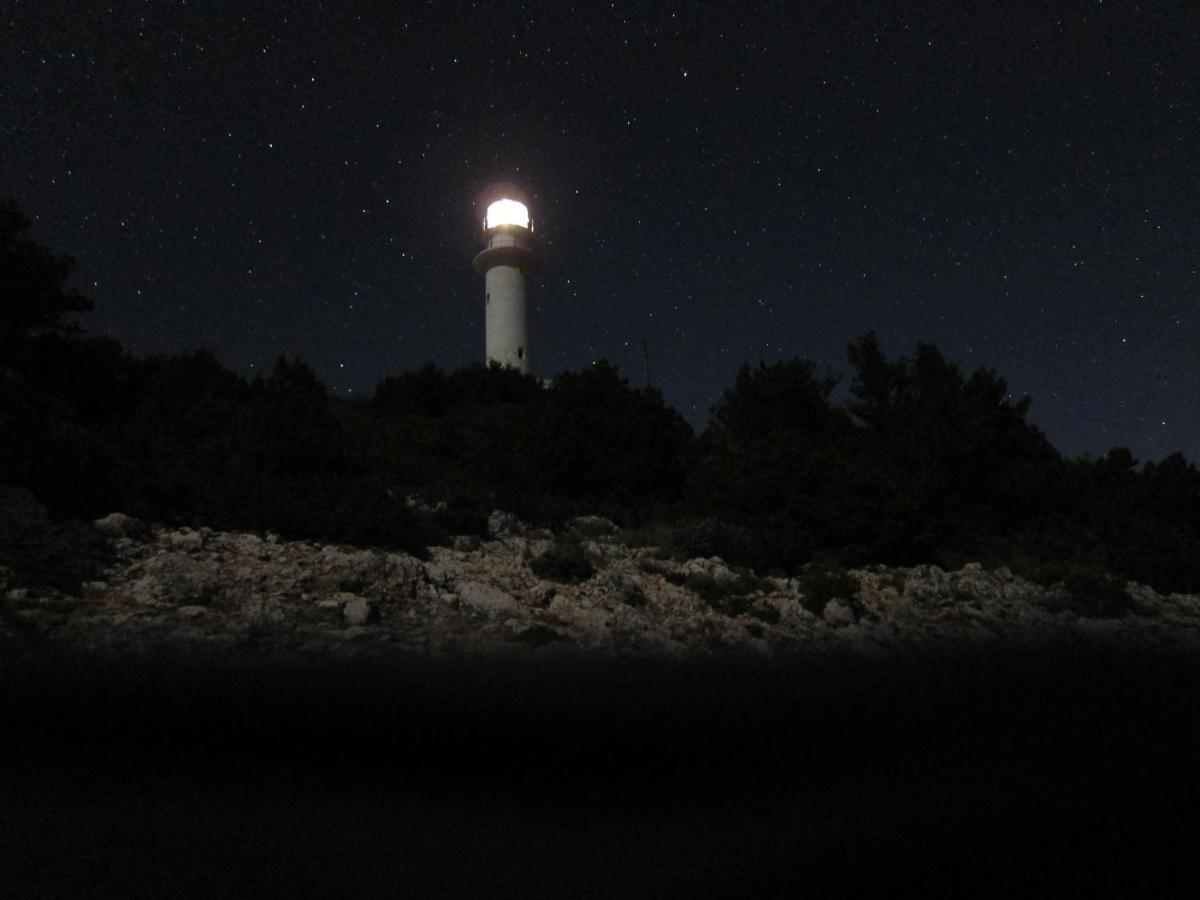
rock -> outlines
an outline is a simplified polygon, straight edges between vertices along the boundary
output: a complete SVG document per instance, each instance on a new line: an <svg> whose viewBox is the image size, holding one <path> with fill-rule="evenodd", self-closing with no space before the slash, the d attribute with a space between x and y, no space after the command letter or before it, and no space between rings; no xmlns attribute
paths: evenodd
<svg viewBox="0 0 1200 900"><path fill-rule="evenodd" d="M94 521L94 526L101 534L110 539L116 539L124 537L135 538L144 537L149 531L149 527L139 520L118 512L114 512Z"/></svg>
<svg viewBox="0 0 1200 900"><path fill-rule="evenodd" d="M428 579L424 565L421 560L407 554L393 552L385 555L383 559L383 568L381 576L384 582L382 592L390 596L415 597L423 586L427 585Z"/></svg>
<svg viewBox="0 0 1200 900"><path fill-rule="evenodd" d="M1200 648L1200 597L1177 594L1165 597L1135 583L1124 586L1137 616L1081 624L1065 591L1040 587L1004 569L988 570L972 562L949 574L931 565L909 569L874 566L849 572L858 593L807 610L804 578L759 578L750 594L733 593L721 603L706 602L680 583L701 575L719 585L745 577L716 556L665 562L615 541L616 525L594 516L573 521L568 539L585 539L588 554L606 564L588 581L570 587L536 580L523 556L544 550L564 536L530 529L509 513L496 512L489 521L497 540L459 539L455 548L431 547L429 563L398 552L198 529L157 529L116 513L85 529L101 551L92 570L79 573L80 599L0 569L0 631L10 633L28 612L30 633L116 652L178 641L180 651L218 643L229 653L292 648L321 655L372 652L433 654L534 652L575 652L577 647L691 656L731 650L780 653L914 653L931 646L994 640L1022 647L1053 639L1139 641ZM42 521L35 507L25 520Z"/></svg>
<svg viewBox="0 0 1200 900"><path fill-rule="evenodd" d="M627 547L619 543L611 542L599 542L604 558L609 561L618 561L626 559L629 555L629 551Z"/></svg>
<svg viewBox="0 0 1200 900"><path fill-rule="evenodd" d="M535 605L539 607L546 607L558 593L557 587L547 582L540 582L530 590L530 601Z"/></svg>
<svg viewBox="0 0 1200 900"><path fill-rule="evenodd" d="M699 557L691 559L682 564L681 570L685 576L693 574L707 575L718 581L734 581L738 575L719 557L714 556L707 558Z"/></svg>
<svg viewBox="0 0 1200 900"><path fill-rule="evenodd" d="M479 550L481 542L479 535L456 535L452 537L451 543L452 549L462 552L469 552Z"/></svg>
<svg viewBox="0 0 1200 900"><path fill-rule="evenodd" d="M610 520L599 516L587 515L575 518L570 522L570 526L585 535L593 538L618 535L619 531L618 526Z"/></svg>
<svg viewBox="0 0 1200 900"><path fill-rule="evenodd" d="M452 583L450 573L446 566L440 563L435 562L425 563L423 571L428 582L436 587L449 587Z"/></svg>
<svg viewBox="0 0 1200 900"><path fill-rule="evenodd" d="M842 600L835 598L827 602L822 612L822 616L825 622L832 627L838 628L853 625L856 620L853 610Z"/></svg>
<svg viewBox="0 0 1200 900"><path fill-rule="evenodd" d="M603 564L606 560L606 554L604 546L595 541L581 541L579 547L590 562Z"/></svg>
<svg viewBox="0 0 1200 900"><path fill-rule="evenodd" d="M518 611L520 606L516 599L493 585L479 582L466 581L459 584L458 591L458 598L465 605L492 618Z"/></svg>
<svg viewBox="0 0 1200 900"><path fill-rule="evenodd" d="M909 570L904 587L904 594L911 601L924 606L936 606L951 602L953 598L949 578L943 570L933 565L919 565Z"/></svg>
<svg viewBox="0 0 1200 900"><path fill-rule="evenodd" d="M553 539L547 538L536 538L528 541L527 550L530 558L535 558L544 555L557 542Z"/></svg>
<svg viewBox="0 0 1200 900"><path fill-rule="evenodd" d="M365 597L355 596L342 606L342 615L345 622L352 626L360 626L368 624L373 614L373 605Z"/></svg>
<svg viewBox="0 0 1200 900"><path fill-rule="evenodd" d="M244 599L239 610L245 620L256 625L280 625L286 623L289 618L288 612L277 597L254 595Z"/></svg>
<svg viewBox="0 0 1200 900"><path fill-rule="evenodd" d="M324 599L316 602L316 608L328 613L336 613L340 615L344 604L340 599Z"/></svg>
<svg viewBox="0 0 1200 900"><path fill-rule="evenodd" d="M205 537L198 531L186 528L163 533L163 541L175 549L186 552L193 552L202 549L205 543Z"/></svg>
<svg viewBox="0 0 1200 900"><path fill-rule="evenodd" d="M581 602L565 597L560 594L552 599L548 611L565 624L586 632L601 632L606 630L613 624L613 616L609 611L588 606Z"/></svg>
<svg viewBox="0 0 1200 900"><path fill-rule="evenodd" d="M226 550L236 553L265 561L271 558L267 543L256 535L247 533L238 533L225 536L221 542Z"/></svg>
<svg viewBox="0 0 1200 900"><path fill-rule="evenodd" d="M523 534L526 529L524 525L517 516L511 513L495 509L489 516L487 530L490 535L497 538L508 536L517 536Z"/></svg>
<svg viewBox="0 0 1200 900"><path fill-rule="evenodd" d="M622 603L632 606L643 606L647 603L641 579L629 574L617 571L610 571L603 577L602 582L609 591Z"/></svg>
<svg viewBox="0 0 1200 900"><path fill-rule="evenodd" d="M197 559L183 551L163 551L147 560L142 567L143 576L123 586L123 592L136 603L149 606L158 603L165 603L173 606L188 605L198 600L204 605L224 587L218 567L211 561Z"/></svg>
<svg viewBox="0 0 1200 900"><path fill-rule="evenodd" d="M1130 582L1125 585L1126 592L1129 597L1132 608L1136 614L1144 616L1152 616L1164 613L1167 607L1166 601L1152 588Z"/></svg>

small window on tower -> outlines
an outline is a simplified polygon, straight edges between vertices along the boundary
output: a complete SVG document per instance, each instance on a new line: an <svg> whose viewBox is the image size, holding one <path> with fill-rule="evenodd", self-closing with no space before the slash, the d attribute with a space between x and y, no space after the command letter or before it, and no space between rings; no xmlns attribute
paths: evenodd
<svg viewBox="0 0 1200 900"><path fill-rule="evenodd" d="M486 292L488 293L485 293L485 303L491 302L490 301L490 292Z"/></svg>
<svg viewBox="0 0 1200 900"><path fill-rule="evenodd" d="M518 359L523 359L524 353L524 348L522 347L518 347L518 349L517 353Z"/></svg>

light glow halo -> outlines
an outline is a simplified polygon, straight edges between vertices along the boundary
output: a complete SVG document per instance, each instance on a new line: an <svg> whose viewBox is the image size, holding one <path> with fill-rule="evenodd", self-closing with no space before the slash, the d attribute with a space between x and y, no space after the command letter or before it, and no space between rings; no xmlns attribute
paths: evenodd
<svg viewBox="0 0 1200 900"><path fill-rule="evenodd" d="M485 221L485 228L489 229L504 225L513 225L528 229L530 220L526 205L518 201L506 198L495 201L488 206Z"/></svg>

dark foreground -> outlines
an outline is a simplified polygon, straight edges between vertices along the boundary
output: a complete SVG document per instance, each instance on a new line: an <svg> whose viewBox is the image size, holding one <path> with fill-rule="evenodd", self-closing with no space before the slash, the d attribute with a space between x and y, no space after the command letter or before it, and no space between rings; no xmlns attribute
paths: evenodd
<svg viewBox="0 0 1200 900"><path fill-rule="evenodd" d="M1198 660L1079 647L1030 654L945 654L916 663L488 663L287 665L248 662L199 665L151 659L119 664L0 646L0 896L382 895L387 896L725 896L943 888L973 895L1194 896L1200 847L1200 701Z"/></svg>

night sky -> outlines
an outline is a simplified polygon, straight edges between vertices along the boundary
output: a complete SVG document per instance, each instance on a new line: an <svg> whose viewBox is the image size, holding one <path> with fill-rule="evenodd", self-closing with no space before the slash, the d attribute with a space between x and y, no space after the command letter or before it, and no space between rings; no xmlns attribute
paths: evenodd
<svg viewBox="0 0 1200 900"><path fill-rule="evenodd" d="M381 378L433 361L449 369L483 359L483 284L469 264L480 244L478 192L496 178L526 185L547 268L531 287L531 355L543 377L608 357L636 384L645 381L641 342L648 342L651 379L697 427L742 362L802 355L845 375L848 341L873 328L890 354L911 354L918 340L932 341L967 370L991 366L1034 402L1029 416L1069 456L1128 445L1141 460L1200 452L1200 13L1194 3L810 3L231 2L224 0L98 3L7 0L0 9L0 194L12 194L34 220L34 238L77 259L76 286L97 305L82 323L142 356L206 347L240 373L266 372L279 354L302 357L338 393L367 394Z"/></svg>

